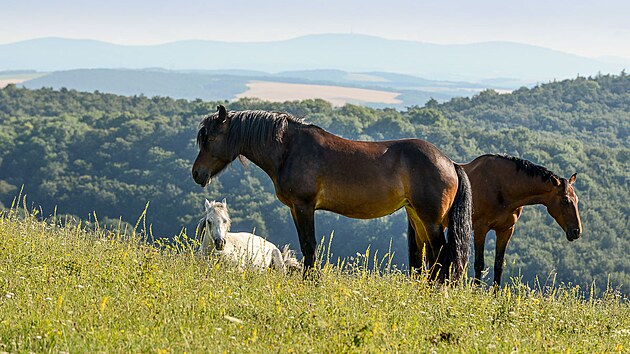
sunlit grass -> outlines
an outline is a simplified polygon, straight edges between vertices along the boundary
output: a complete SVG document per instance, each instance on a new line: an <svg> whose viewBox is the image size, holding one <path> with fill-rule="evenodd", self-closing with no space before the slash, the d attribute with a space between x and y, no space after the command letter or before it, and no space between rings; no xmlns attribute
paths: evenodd
<svg viewBox="0 0 630 354"><path fill-rule="evenodd" d="M0 215L0 351L15 352L236 352L429 352L512 352L628 352L630 348L630 305L612 291L600 298L584 297L578 288L552 287L541 292L516 283L496 293L463 285L448 287L431 285L424 280L413 280L390 266L387 255L381 257L367 252L349 260L334 260L325 247L319 250L323 263L316 281L302 281L300 274L284 275L274 271L238 270L217 261L197 259L193 241L183 233L172 242L146 242L145 233L129 230L87 230L81 225L60 226L59 222L38 220L32 212L14 208Z"/></svg>

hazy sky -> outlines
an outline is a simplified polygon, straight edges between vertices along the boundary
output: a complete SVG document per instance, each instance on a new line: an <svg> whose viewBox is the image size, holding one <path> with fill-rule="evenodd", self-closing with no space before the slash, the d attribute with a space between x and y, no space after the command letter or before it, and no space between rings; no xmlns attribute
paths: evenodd
<svg viewBox="0 0 630 354"><path fill-rule="evenodd" d="M394 39L403 39L443 44L491 41L510 41L531 44L591 57L606 56L630 57L630 0L525 0L521 1L507 0L433 0L429 1L397 0L380 1L372 0L231 0L223 2L212 1L120 0L96 1L78 0L0 0L0 44L41 37L90 38L121 44L154 44L186 39L199 39L233 41L264 41L286 39L312 33L359 33Z"/></svg>

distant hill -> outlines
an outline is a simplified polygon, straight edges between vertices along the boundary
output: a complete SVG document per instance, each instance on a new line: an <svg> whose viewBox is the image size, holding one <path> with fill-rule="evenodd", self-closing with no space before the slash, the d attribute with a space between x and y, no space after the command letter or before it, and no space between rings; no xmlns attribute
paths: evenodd
<svg viewBox="0 0 630 354"><path fill-rule="evenodd" d="M23 82L22 85L28 88L52 87L58 89L63 87L88 92L96 91L126 95L138 95L142 94L149 97L158 96L169 96L175 98L217 100L229 99L246 90L247 77L239 76L223 74L214 74L171 72L162 70L95 69L79 69L74 70L54 72L39 78Z"/></svg>
<svg viewBox="0 0 630 354"><path fill-rule="evenodd" d="M97 91L124 95L167 96L175 98L214 100L231 100L242 96L258 97L256 90L249 91L253 82L285 83L271 100L276 101L311 98L322 98L334 102L349 102L373 107L392 106L400 108L415 105L422 105L432 98L442 102L453 97L470 96L491 86L466 82L430 80L409 75L380 72L352 73L339 70L313 70L280 72L275 74L258 71L218 70L173 71L161 69L132 70L128 69L76 69L78 70L58 71L21 83L25 87L34 89L48 87L59 89L63 87L88 92ZM346 88L362 89L362 92L355 93L342 97L335 96ZM295 91L303 89L305 85L309 85L309 91L295 97ZM383 96L395 95L398 103L394 103ZM332 93L331 86L338 87ZM504 87L495 86L498 90ZM260 97L269 100L271 97Z"/></svg>
<svg viewBox="0 0 630 354"><path fill-rule="evenodd" d="M83 68L141 68L156 67L177 70L199 69L204 70L231 69L277 72L292 70L337 69L352 72L396 72L442 80L458 80L475 81L499 78L520 81L541 81L602 73L619 73L622 69L630 67L630 60L591 59L535 46L505 42L492 42L458 45L441 45L411 41L391 40L363 35L349 34L306 35L290 40L267 42L229 42L190 40L157 45L135 46L118 45L99 41L52 38L37 39L8 44L0 45L0 70L29 69L43 71L53 71Z"/></svg>

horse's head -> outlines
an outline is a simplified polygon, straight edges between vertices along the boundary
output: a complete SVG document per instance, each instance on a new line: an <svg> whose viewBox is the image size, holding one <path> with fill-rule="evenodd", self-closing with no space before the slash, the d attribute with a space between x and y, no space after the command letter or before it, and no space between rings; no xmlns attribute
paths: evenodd
<svg viewBox="0 0 630 354"><path fill-rule="evenodd" d="M197 143L200 149L199 153L193 165L192 171L192 175L195 182L204 187L211 182L211 178L220 172L230 163L234 160L236 156L228 147L228 132L230 119L224 106L220 105L217 112L205 118L200 125L197 137Z"/></svg>
<svg viewBox="0 0 630 354"><path fill-rule="evenodd" d="M569 241L577 240L580 237L582 230L581 222L578 209L578 198L574 190L573 185L576 179L576 174L573 174L569 179L561 178L560 179L553 177L552 181L555 187L551 193L546 204L549 213L564 230Z"/></svg>
<svg viewBox="0 0 630 354"><path fill-rule="evenodd" d="M230 227L231 221L227 209L227 203L225 199L221 202L211 201L205 200L206 216L202 219L204 222L205 231L203 234L202 248L212 240L215 249L221 252L224 248L226 243L226 234Z"/></svg>

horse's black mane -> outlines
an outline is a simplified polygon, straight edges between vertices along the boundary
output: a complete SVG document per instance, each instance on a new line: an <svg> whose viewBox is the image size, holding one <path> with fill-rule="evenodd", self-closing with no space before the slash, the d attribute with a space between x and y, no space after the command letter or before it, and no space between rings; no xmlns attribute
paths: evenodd
<svg viewBox="0 0 630 354"><path fill-rule="evenodd" d="M529 176L533 177L538 176L544 181L550 181L554 177L560 180L561 178L550 171L546 168L542 166L534 164L530 161L513 156L505 154L488 154L481 156L489 156L502 158L511 161L515 164L517 172L523 171Z"/></svg>
<svg viewBox="0 0 630 354"><path fill-rule="evenodd" d="M305 125L303 118L297 117L285 112L274 112L259 110L246 110L242 111L232 111L228 112L230 123L228 134L228 146L231 151L236 151L241 144L252 146L264 146L270 143L277 142L282 142L285 133L290 123L296 123L301 125ZM197 139L197 144L201 146L204 144L206 138L202 133L202 127L208 127L211 121L218 118L218 113L214 113L206 116L200 124L200 130Z"/></svg>
<svg viewBox="0 0 630 354"><path fill-rule="evenodd" d="M250 146L262 146L274 142L282 142L285 133L290 122L304 124L303 119L284 112L272 112L257 110L247 110L245 111L237 111L229 113L231 120L228 137L228 144L231 150L237 149L239 144L244 143Z"/></svg>

